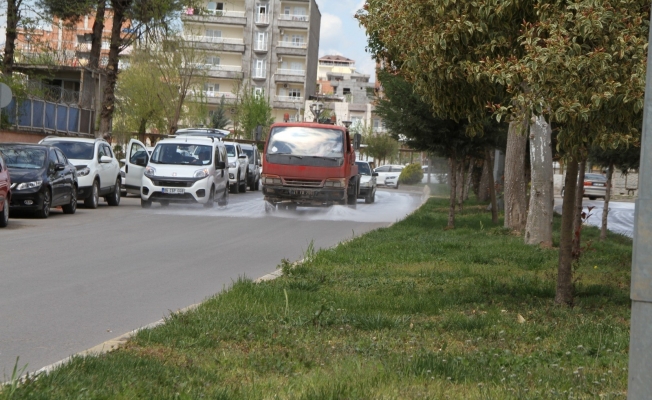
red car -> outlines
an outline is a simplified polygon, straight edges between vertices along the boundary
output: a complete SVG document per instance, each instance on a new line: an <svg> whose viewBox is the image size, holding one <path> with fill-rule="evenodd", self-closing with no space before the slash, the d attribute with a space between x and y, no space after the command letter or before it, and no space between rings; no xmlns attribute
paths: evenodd
<svg viewBox="0 0 652 400"><path fill-rule="evenodd" d="M6 227L8 223L9 215L9 207L11 194L10 190L11 186L11 183L7 166L1 155L0 157L0 227Z"/></svg>

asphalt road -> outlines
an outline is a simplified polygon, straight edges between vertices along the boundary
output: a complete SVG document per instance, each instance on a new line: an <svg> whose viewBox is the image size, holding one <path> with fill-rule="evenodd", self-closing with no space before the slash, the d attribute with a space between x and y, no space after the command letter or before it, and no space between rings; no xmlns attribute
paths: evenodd
<svg viewBox="0 0 652 400"><path fill-rule="evenodd" d="M207 210L200 206L170 206L162 209L156 204L149 210L142 209L137 197L123 198L120 207L108 207L103 201L97 210L79 208L76 215L65 215L55 209L46 221L26 216L12 216L8 227L0 230L0 381L8 381L18 355L18 367L27 366L26 372L31 372L120 335L158 320L174 311L199 302L227 288L239 277L257 278L274 271L282 259L299 260L313 240L315 249L331 247L344 240L401 219L421 204L420 192L412 193L401 190L378 190L376 203L367 205L361 199L355 209L345 206L315 209L301 208L295 211L265 215L261 192L231 195L228 207Z"/></svg>
<svg viewBox="0 0 652 400"><path fill-rule="evenodd" d="M633 238L635 214L635 203L632 201L615 201L611 200L609 204L609 212L607 218L607 227L610 231L624 235ZM602 214L604 207L604 201L600 200L593 200L583 199L583 211L590 213L589 217L584 223L594 226L601 227L602 221ZM562 199L556 196L554 211L560 214L562 209ZM594 207L589 212L588 207Z"/></svg>

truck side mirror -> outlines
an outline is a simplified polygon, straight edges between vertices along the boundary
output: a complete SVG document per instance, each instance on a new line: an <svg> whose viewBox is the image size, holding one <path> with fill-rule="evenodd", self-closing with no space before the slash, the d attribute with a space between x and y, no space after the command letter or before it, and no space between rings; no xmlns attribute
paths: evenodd
<svg viewBox="0 0 652 400"><path fill-rule="evenodd" d="M360 149L361 139L361 134L357 133L353 135L353 144L354 150L358 150Z"/></svg>

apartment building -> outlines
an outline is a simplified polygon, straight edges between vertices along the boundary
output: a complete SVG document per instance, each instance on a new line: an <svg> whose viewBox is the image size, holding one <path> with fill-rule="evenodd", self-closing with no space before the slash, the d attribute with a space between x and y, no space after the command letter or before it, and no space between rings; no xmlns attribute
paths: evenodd
<svg viewBox="0 0 652 400"><path fill-rule="evenodd" d="M206 61L208 74L203 93L208 101L209 112L216 110L223 95L228 103L235 102L235 93L241 85L248 85L258 92L269 96L275 120L282 121L285 113L289 114L291 120L301 120L305 99L314 94L317 70L319 38L321 15L315 0L245 0L205 1L199 7L187 9L182 18L185 39L191 41L206 52Z"/></svg>

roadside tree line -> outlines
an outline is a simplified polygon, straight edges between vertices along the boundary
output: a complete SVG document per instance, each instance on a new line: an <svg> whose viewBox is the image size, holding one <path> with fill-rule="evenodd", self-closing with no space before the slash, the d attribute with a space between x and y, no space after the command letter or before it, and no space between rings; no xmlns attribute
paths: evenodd
<svg viewBox="0 0 652 400"><path fill-rule="evenodd" d="M527 244L552 246L553 189L552 170L553 149L566 166L565 186L555 303L573 305L573 265L581 253L582 184L586 162L591 154L595 162L608 168L610 178L615 167L624 169L637 167L640 144L650 3L640 0L518 0L480 3L440 0L367 0L356 16L368 34L368 50L383 67L379 78L385 90L385 98L378 103L381 116L402 115L390 128L395 132L409 137L411 146L447 157L450 161L451 196L448 228L454 228L455 198L459 164L481 157L492 171L490 152L502 141L506 149L504 193L505 227L522 234ZM495 194L491 188L493 220L497 222ZM530 184L529 205L527 201L528 179ZM529 163L526 158L529 141Z"/></svg>

